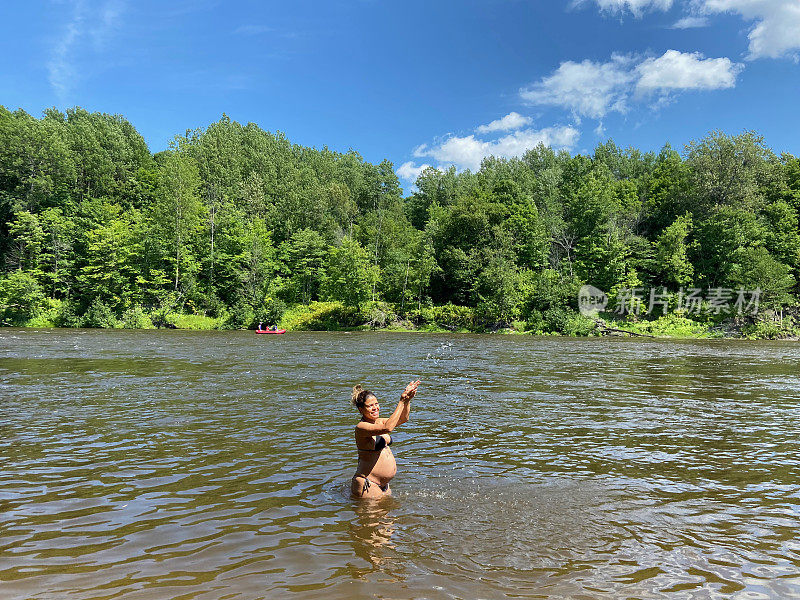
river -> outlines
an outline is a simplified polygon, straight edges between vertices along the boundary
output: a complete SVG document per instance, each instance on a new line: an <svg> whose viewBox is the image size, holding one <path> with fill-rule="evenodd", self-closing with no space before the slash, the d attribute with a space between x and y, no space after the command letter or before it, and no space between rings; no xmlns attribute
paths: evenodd
<svg viewBox="0 0 800 600"><path fill-rule="evenodd" d="M689 598L800 598L800 346L792 343L545 338L521 336L360 333L296 333L259 337L250 332L224 332L1 329L0 334L0 593L3 599L319 599ZM356 382L376 392L388 417L404 385L414 377L423 380L408 423L395 430L393 449L399 465L392 498L378 503L356 502L347 495L356 462L353 433L358 414L349 404L349 391Z"/></svg>

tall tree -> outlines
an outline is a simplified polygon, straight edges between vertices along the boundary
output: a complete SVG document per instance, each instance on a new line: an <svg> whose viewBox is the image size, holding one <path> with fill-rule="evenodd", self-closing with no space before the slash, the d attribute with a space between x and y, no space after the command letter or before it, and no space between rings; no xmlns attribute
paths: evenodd
<svg viewBox="0 0 800 600"><path fill-rule="evenodd" d="M372 262L368 252L356 241L346 236L342 241L341 246L331 248L326 259L325 270L325 278L322 285L322 294L325 299L339 301L347 306L358 307L370 299L372 290L380 275L379 270Z"/></svg>
<svg viewBox="0 0 800 600"><path fill-rule="evenodd" d="M179 290L182 272L194 271L197 267L192 246L196 235L200 228L205 211L198 194L200 183L198 168L195 160L176 151L167 154L161 167L159 191L153 209L155 213L155 220L165 246L171 249L168 261L172 264L174 290Z"/></svg>

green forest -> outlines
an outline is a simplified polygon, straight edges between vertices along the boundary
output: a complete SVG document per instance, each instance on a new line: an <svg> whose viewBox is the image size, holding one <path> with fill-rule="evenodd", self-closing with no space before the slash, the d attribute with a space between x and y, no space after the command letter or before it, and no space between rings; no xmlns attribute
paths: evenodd
<svg viewBox="0 0 800 600"><path fill-rule="evenodd" d="M168 150L152 154L141 136L125 117L73 109L45 111L41 118L0 106L0 326L254 329L260 322L295 329L383 328L503 331L581 335L597 333L597 321L578 313L579 288L586 283L608 293L611 306L630 289L666 291L667 301L656 307L640 306L626 314L602 313L606 323L639 332L708 335L727 330L751 337L797 336L798 276L800 272L800 159L773 152L757 133L709 133L679 151L666 145L655 154L604 142L588 157L538 146L517 159L486 158L478 172L427 169L417 180L416 190L405 197L391 162L369 163L353 149L345 153L294 145L283 135L223 118L207 127L176 136ZM680 303L685 289L709 290L760 290L759 313L735 314L705 300L697 311Z"/></svg>

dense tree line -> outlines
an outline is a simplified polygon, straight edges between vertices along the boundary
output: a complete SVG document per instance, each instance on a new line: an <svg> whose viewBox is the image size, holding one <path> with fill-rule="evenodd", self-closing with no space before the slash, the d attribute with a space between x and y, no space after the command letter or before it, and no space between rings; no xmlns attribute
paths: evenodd
<svg viewBox="0 0 800 600"><path fill-rule="evenodd" d="M242 125L227 118L176 138L167 151L151 154L142 138L125 118L81 110L47 110L41 119L0 107L0 319L3 324L91 325L164 323L167 313L207 314L234 328L279 320L287 307L326 299L359 309L380 302L402 316L414 319L432 306L449 305L452 315L468 314L473 327L524 322L536 330L576 331L577 290L586 282L614 295L635 287L762 289L762 302L774 307L796 304L800 260L800 161L792 155L775 155L757 134L712 134L679 153L666 145L658 154L621 149L611 142L597 146L592 156L574 155L539 146L518 159L486 159L477 173L427 169L416 182L417 191L404 198L391 163L370 164L354 151L343 153L300 146L253 124Z"/></svg>

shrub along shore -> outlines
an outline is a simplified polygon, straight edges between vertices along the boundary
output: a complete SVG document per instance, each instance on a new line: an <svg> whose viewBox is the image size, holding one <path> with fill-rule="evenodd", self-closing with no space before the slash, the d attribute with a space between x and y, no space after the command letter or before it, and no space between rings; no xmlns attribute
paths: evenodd
<svg viewBox="0 0 800 600"><path fill-rule="evenodd" d="M773 312L754 316L698 320L673 312L655 318L621 317L590 318L573 311L551 312L532 327L530 322L494 323L481 322L470 307L451 305L418 307L408 310L382 302L371 302L360 308L348 307L340 302L314 302L309 305L296 305L286 309L277 322L262 322L264 327L274 325L288 331L383 331L406 332L522 334L544 336L608 336L699 339L727 338L800 340L800 329L794 325L800 321L800 312L795 311L781 315ZM230 315L216 317L171 312L149 313L139 307L126 311L119 319L107 309L88 311L85 316L66 323L59 320L61 316L56 307L51 313L42 313L21 326L46 328L59 326L124 329L149 329L222 330L241 329L240 320Z"/></svg>
<svg viewBox="0 0 800 600"><path fill-rule="evenodd" d="M46 111L41 118L0 107L0 326L228 328L252 329L261 321L290 329L370 329L519 332L570 335L738 336L760 338L796 338L800 295L800 160L789 154L775 154L756 133L711 133L678 152L666 144L658 153L619 148L611 141L598 145L591 155L574 155L540 145L513 159L486 158L477 172L428 168L418 178L412 193L405 196L391 162L370 163L353 150L344 153L295 145L284 136L222 117L217 123L175 137L168 150L152 153L137 130L123 117L76 109ZM663 305L649 312L638 304L634 314L603 313L599 322L578 312L578 293L585 284L604 291L611 308L629 302L629 290L658 290ZM760 290L759 315L735 316L716 309L714 291ZM687 290L705 290L706 297L694 312L685 302Z"/></svg>

